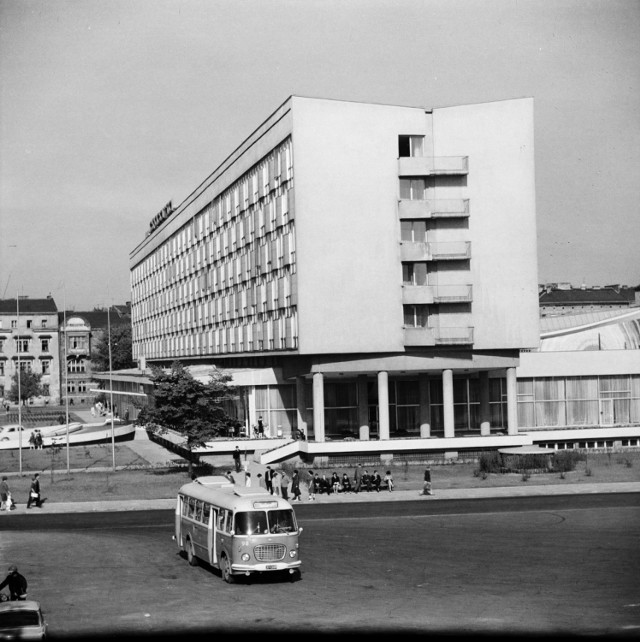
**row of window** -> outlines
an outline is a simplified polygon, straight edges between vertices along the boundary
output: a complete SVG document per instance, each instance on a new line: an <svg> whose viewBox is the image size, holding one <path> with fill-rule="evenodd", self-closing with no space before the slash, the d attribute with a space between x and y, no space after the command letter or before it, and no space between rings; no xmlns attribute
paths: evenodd
<svg viewBox="0 0 640 642"><path fill-rule="evenodd" d="M285 309L290 312L296 305L295 290L295 276L286 271L282 271L279 275L275 274L259 282L253 283L224 295L193 301L179 309L171 310L161 308L154 308L153 314L149 314L145 320L133 323L133 336L137 340L165 335L174 332L202 329L211 326L218 326L235 321L246 322L250 316L259 322L264 319L254 317Z"/></svg>
<svg viewBox="0 0 640 642"><path fill-rule="evenodd" d="M210 512L214 507L207 502L190 497L183 497L182 510L182 516L208 526ZM232 521L233 515L232 511L218 507L214 514L215 516L217 530L229 533L232 529Z"/></svg>
<svg viewBox="0 0 640 642"><path fill-rule="evenodd" d="M31 347L32 339L27 337L23 337L14 339L15 349L15 353L28 353L32 351ZM69 349L86 349L88 345L88 338L81 336L69 336L67 343ZM51 347L51 339L47 337L39 339L41 352L49 352ZM0 353L4 352L6 340L4 337L0 337Z"/></svg>
<svg viewBox="0 0 640 642"><path fill-rule="evenodd" d="M288 226L268 242L258 244L251 250L244 249L239 252L229 261L212 266L202 268L188 277L177 280L163 280L162 273L157 273L142 283L134 286L136 302L133 318L134 322L158 311L164 311L207 295L216 295L251 282L258 282L268 276L283 270L295 269L295 248L293 226Z"/></svg>
<svg viewBox="0 0 640 642"><path fill-rule="evenodd" d="M67 362L67 373L83 373L87 371L87 362L83 359L69 359ZM40 359L40 374L47 375L51 374L52 359ZM26 372L34 372L33 359L26 359L19 362L21 371ZM6 359L0 359L0 377L9 373ZM14 360L14 373L18 368L18 359Z"/></svg>
<svg viewBox="0 0 640 642"><path fill-rule="evenodd" d="M277 315L260 322L235 323L226 327L212 329L199 332L154 338L145 337L134 343L134 360L142 354L151 359L156 358L196 356L203 354L219 354L257 351L264 350L296 350L298 338L297 316L294 311L288 311L283 315Z"/></svg>
<svg viewBox="0 0 640 642"><path fill-rule="evenodd" d="M34 320L30 319L25 319L25 325L27 329L31 329L35 327ZM18 329L18 318L10 320L10 329ZM48 323L47 319L41 319L40 324L40 328L48 328ZM3 327L4 319L0 318L0 329L4 328Z"/></svg>

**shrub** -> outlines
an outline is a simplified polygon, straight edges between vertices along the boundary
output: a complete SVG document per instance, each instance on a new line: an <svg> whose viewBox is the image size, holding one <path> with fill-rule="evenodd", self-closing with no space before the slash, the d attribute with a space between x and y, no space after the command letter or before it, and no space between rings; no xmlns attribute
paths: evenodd
<svg viewBox="0 0 640 642"><path fill-rule="evenodd" d="M575 470L578 462L584 458L578 451L572 450L565 450L554 453L552 460L553 471L563 473Z"/></svg>
<svg viewBox="0 0 640 642"><path fill-rule="evenodd" d="M496 452L491 452L487 453L481 453L479 460L479 472L492 473L500 472L502 467L502 461L500 453Z"/></svg>

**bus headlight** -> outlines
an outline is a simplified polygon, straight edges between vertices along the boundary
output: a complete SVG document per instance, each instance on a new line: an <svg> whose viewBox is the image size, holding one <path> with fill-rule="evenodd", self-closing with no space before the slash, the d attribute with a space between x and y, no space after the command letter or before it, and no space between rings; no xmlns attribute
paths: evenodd
<svg viewBox="0 0 640 642"><path fill-rule="evenodd" d="M243 553L241 557L242 561L247 562L250 560L250 555L247 553Z"/></svg>
<svg viewBox="0 0 640 642"><path fill-rule="evenodd" d="M290 557L292 558L296 557L297 553L297 551L295 550L290 550L289 553Z"/></svg>

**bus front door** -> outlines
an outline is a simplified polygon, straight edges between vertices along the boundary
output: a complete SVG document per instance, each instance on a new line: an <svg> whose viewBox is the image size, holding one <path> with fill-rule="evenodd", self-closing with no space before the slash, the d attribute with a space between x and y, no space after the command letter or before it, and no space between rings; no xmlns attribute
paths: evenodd
<svg viewBox="0 0 640 642"><path fill-rule="evenodd" d="M218 563L217 557L216 534L217 529L218 513L217 509L211 507L209 518L209 524L207 536L207 542L210 558L210 563L213 565Z"/></svg>

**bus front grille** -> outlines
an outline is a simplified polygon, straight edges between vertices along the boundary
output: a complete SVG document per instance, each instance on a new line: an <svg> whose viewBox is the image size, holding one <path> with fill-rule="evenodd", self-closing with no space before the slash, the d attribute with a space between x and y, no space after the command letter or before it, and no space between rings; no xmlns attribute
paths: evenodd
<svg viewBox="0 0 640 642"><path fill-rule="evenodd" d="M256 560L263 562L271 562L280 560L284 558L286 551L285 545L279 544L266 544L257 546L254 549L254 553Z"/></svg>

